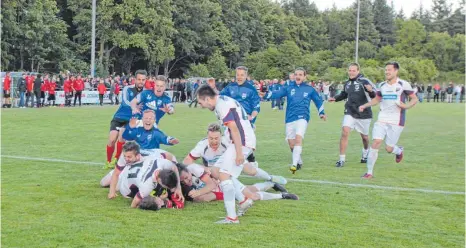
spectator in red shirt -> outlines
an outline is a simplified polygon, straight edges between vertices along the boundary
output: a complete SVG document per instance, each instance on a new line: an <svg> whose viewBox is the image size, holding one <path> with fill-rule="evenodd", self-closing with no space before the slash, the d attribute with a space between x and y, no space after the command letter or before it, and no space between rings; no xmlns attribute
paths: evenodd
<svg viewBox="0 0 466 248"><path fill-rule="evenodd" d="M119 100L120 86L118 81L116 81L115 84L114 88L115 104L118 105L119 105Z"/></svg>
<svg viewBox="0 0 466 248"><path fill-rule="evenodd" d="M75 79L72 85L74 93L75 93L74 99L74 103L73 106L76 106L76 100L79 99L79 106L81 106L81 100L82 92L84 89L84 82L81 77L79 74L76 80Z"/></svg>
<svg viewBox="0 0 466 248"><path fill-rule="evenodd" d="M97 87L98 93L99 91L99 96L100 106L103 106L103 98L106 91L106 87L104 83L104 80L102 79L100 79L100 81Z"/></svg>
<svg viewBox="0 0 466 248"><path fill-rule="evenodd" d="M28 76L26 78L27 93L26 94L26 107L28 107L29 98L30 100L31 98L31 107L34 107L34 98L33 87L33 83L35 79L33 75L30 75L28 72ZM38 100L37 98L36 101Z"/></svg>
<svg viewBox="0 0 466 248"><path fill-rule="evenodd" d="M69 77L68 75L65 80L63 85L63 89L65 94L65 106L71 107L72 92L72 82Z"/></svg>
<svg viewBox="0 0 466 248"><path fill-rule="evenodd" d="M11 108L10 93L11 95L11 79L10 72L7 72L3 82L3 98L4 96L3 103L3 108Z"/></svg>
<svg viewBox="0 0 466 248"><path fill-rule="evenodd" d="M155 85L155 80L154 82L152 77L150 77L149 80L146 80L145 87L145 89L153 90Z"/></svg>
<svg viewBox="0 0 466 248"><path fill-rule="evenodd" d="M41 93L40 94L41 102L41 106L44 106L45 100L45 93L47 90L47 89L49 82L49 76L46 74L44 77L42 84L40 88Z"/></svg>
<svg viewBox="0 0 466 248"><path fill-rule="evenodd" d="M55 102L56 98L55 95L56 85L57 87L55 78L53 78L51 82L47 85L48 95L48 104L50 107L50 103L52 100L52 106L55 106Z"/></svg>

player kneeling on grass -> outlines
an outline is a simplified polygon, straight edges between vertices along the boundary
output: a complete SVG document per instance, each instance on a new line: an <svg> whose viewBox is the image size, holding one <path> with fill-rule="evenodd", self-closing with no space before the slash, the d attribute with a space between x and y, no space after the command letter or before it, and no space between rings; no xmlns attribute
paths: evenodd
<svg viewBox="0 0 466 248"><path fill-rule="evenodd" d="M207 131L207 137L198 142L194 149L187 155L183 161L183 164L188 165L193 164L197 159L202 158L204 165L210 167L214 166L216 162L225 151L230 143L228 139L224 136L222 136L221 130L221 126L217 123L213 123L208 126ZM265 171L257 167L257 162L245 162L243 165L243 172L247 175L266 180L269 182L265 182L272 187L277 191L282 191L282 187L277 184L286 184L287 180L281 176L270 175Z"/></svg>
<svg viewBox="0 0 466 248"><path fill-rule="evenodd" d="M160 149L160 144L167 145L169 146L178 144L179 140L170 136L165 135L161 130L154 126L156 118L154 111L150 110L144 110L141 122L133 118L126 127L124 132L122 136L125 140L134 141L140 145L141 153L144 156L155 154L165 155L168 160L176 161L176 159L173 154L172 154Z"/></svg>
<svg viewBox="0 0 466 248"><path fill-rule="evenodd" d="M210 174L210 170L206 167L197 164L193 164L186 166L181 164L177 164L180 175L180 179L184 196L187 201L202 202L208 202L218 200L223 200L223 194L218 184L218 181L212 178ZM265 191L271 188L274 185L267 182L262 183L257 183L251 186L246 186L251 193L256 193L260 191ZM298 198L295 194L288 193L284 187L280 186L282 191L281 198L278 197L279 194L275 194L277 197L262 199L264 200L281 199L287 199L298 200ZM237 200L241 201L245 200L244 196L239 196Z"/></svg>

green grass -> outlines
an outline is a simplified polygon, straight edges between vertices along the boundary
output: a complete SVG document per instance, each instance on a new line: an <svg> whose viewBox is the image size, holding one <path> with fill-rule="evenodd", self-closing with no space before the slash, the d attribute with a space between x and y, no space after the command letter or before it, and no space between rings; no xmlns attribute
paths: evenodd
<svg viewBox="0 0 466 248"><path fill-rule="evenodd" d="M95 165L20 160L2 157L2 247L255 247L464 247L464 195L453 195L355 187L307 182L289 182L287 188L301 197L299 201L277 201L257 202L241 220L241 225L219 226L212 223L224 215L223 203L189 204L182 210L142 211L129 208L129 199L106 200L108 189L99 188L98 183L106 171ZM334 164L338 158L338 146L343 109L343 103L325 104L329 120L325 122L318 120L313 106L312 120L307 131L303 152L304 168L293 176L288 171L291 155L284 140L284 112L271 111L269 103L263 104L257 125L258 142L256 156L261 167L273 174L283 175L288 178L321 180L335 182L465 192L464 104L420 104L408 112L407 125L400 140L406 151L402 164L395 164L393 155L380 152L375 168L375 179L363 182L360 177L365 171L365 165L359 163L361 145L359 134L351 133L345 168L336 169ZM96 162L105 162L105 148L109 124L116 107L82 107L84 108L10 109L2 110L2 155L10 155ZM216 120L214 114L202 109L190 109L183 105L177 105L177 114L164 117L160 126L168 134L180 138L181 144L167 148L181 160L205 133L206 124ZM244 183L254 183L255 179L243 178Z"/></svg>

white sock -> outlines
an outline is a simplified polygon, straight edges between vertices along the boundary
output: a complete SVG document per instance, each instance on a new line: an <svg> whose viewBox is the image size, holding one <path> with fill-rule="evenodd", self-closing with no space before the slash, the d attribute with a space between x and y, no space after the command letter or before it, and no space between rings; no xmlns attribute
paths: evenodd
<svg viewBox="0 0 466 248"><path fill-rule="evenodd" d="M260 200L269 200L282 199L282 195L280 194L271 193L265 192L258 192L256 193L260 195Z"/></svg>
<svg viewBox="0 0 466 248"><path fill-rule="evenodd" d="M107 175L103 177L100 183L101 187L108 187L110 185L112 176L114 172L114 170L111 170Z"/></svg>
<svg viewBox="0 0 466 248"><path fill-rule="evenodd" d="M222 190L224 198L224 205L227 213L227 217L232 218L230 219L235 219L237 218L235 206L235 188L233 184L232 180L226 180L222 182L221 181L220 186Z"/></svg>
<svg viewBox="0 0 466 248"><path fill-rule="evenodd" d="M362 152L363 156L362 154L363 158L367 158L369 150L367 149L362 148Z"/></svg>
<svg viewBox="0 0 466 248"><path fill-rule="evenodd" d="M292 161L292 163L295 167L298 163L299 159L301 155L302 150L302 146L295 146L293 150Z"/></svg>
<svg viewBox="0 0 466 248"><path fill-rule="evenodd" d="M266 191L274 186L274 183L267 181L269 182L263 182L254 184L253 186L255 186L258 190L259 191Z"/></svg>
<svg viewBox="0 0 466 248"><path fill-rule="evenodd" d="M400 147L396 145L395 145L393 149L392 154L399 155L400 155L402 151Z"/></svg>
<svg viewBox="0 0 466 248"><path fill-rule="evenodd" d="M255 177L260 178L266 180L271 180L271 176L266 172L263 170L259 168L256 168L257 172L256 171Z"/></svg>
<svg viewBox="0 0 466 248"><path fill-rule="evenodd" d="M237 178L233 178L230 180L232 180L235 190L235 198L238 202L242 202L247 199L246 198L243 193L242 191L243 191L245 187Z"/></svg>
<svg viewBox="0 0 466 248"><path fill-rule="evenodd" d="M367 161L367 169L368 169L367 173L369 174L373 174L373 169L378 156L378 149L374 149L370 148L369 151Z"/></svg>
<svg viewBox="0 0 466 248"><path fill-rule="evenodd" d="M341 161L345 162L346 155L340 155L339 157L339 161Z"/></svg>
<svg viewBox="0 0 466 248"><path fill-rule="evenodd" d="M302 158L303 157L299 156L298 164L303 164Z"/></svg>

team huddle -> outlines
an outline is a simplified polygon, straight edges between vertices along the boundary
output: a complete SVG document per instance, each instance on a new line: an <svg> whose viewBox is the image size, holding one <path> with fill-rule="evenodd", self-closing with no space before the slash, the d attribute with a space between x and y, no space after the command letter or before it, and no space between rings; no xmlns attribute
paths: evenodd
<svg viewBox="0 0 466 248"><path fill-rule="evenodd" d="M284 177L270 174L259 167L253 153L256 149L255 121L260 113L260 99L255 88L247 81L247 68L239 66L236 70L236 82L230 84L220 92L215 88L215 84L207 84L200 87L196 95L198 103L203 107L215 113L219 123L207 124L206 134L179 163L175 155L159 148L161 144L170 146L178 144L179 139L167 135L157 127L164 114L171 115L175 113L174 107L165 91L166 79L158 75L153 90L143 90L147 72L140 70L136 72L136 84L123 88L123 101L112 119L107 147L107 167L114 168L100 181L101 187L109 187L108 199L116 198L118 191L123 197L132 198L131 207L149 210L158 210L162 208L184 208L184 201L203 202L223 200L227 217L215 223L224 224L232 224L239 223L238 217L243 216L255 201L280 199L299 200L298 196L288 192L284 186L288 183ZM351 64L348 69L349 79L343 92L333 100L337 101L347 99L340 144L340 157L336 167L344 166L348 132L354 129L361 133L364 145L361 163L367 163L368 172L362 178L372 179L373 169L381 142L386 139L386 151L396 154L396 161L400 162L403 156L403 148L396 145L404 124L405 110L415 105L417 99L413 93L410 84L396 77L399 67L397 63L389 63L386 67L386 80L377 92L371 81L359 75L359 65ZM276 99L286 97L287 104L285 120L286 126L286 136L292 155L290 170L293 174L303 166L301 155L303 148L303 140L310 118L310 101L314 102L320 118L326 120L323 102L313 87L305 83L306 71L299 67L294 73L295 81L276 91L270 91L266 98ZM368 148L368 134L372 116L370 107L380 102L381 106L378 122L374 124L372 148ZM245 185L238 179L242 173L264 181L252 185ZM407 95L412 99L409 103L404 103ZM116 144L116 154L113 156ZM266 192L272 189L276 192Z"/></svg>

